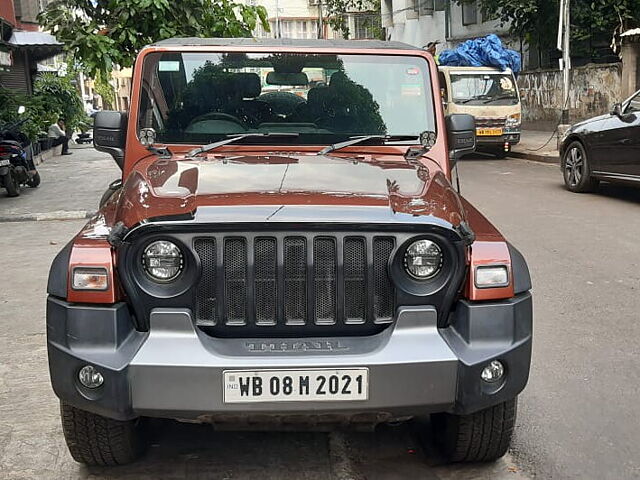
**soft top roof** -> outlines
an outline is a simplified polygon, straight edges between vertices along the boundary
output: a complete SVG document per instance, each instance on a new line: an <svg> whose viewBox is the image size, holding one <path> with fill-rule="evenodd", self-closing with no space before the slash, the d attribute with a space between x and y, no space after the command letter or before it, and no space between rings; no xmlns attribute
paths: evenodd
<svg viewBox="0 0 640 480"><path fill-rule="evenodd" d="M234 46L259 47L281 47L322 48L350 49L359 50L363 49L408 50L414 50L421 51L422 49L411 45L400 42L393 42L377 40L347 40L337 39L333 40L313 39L278 39L266 38L262 39L254 38L208 38L188 37L186 38L173 38L160 41L151 45L153 46L166 47L189 46L211 46L215 47Z"/></svg>

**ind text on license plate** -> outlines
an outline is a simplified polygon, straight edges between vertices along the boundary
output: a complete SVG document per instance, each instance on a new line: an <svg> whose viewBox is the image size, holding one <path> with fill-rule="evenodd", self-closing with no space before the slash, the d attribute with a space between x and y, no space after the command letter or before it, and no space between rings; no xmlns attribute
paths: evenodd
<svg viewBox="0 0 640 480"><path fill-rule="evenodd" d="M475 133L479 136L501 136L503 133L503 129L501 128L477 128Z"/></svg>
<svg viewBox="0 0 640 480"><path fill-rule="evenodd" d="M254 371L242 370L224 371L224 403L265 402L298 401L355 401L368 399L368 368L355 368L351 369L280 370L262 370Z"/></svg>

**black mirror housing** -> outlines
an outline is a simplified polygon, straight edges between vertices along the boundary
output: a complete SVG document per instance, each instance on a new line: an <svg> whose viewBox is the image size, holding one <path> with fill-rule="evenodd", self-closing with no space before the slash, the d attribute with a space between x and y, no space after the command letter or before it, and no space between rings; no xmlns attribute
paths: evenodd
<svg viewBox="0 0 640 480"><path fill-rule="evenodd" d="M121 169L123 168L126 141L127 121L128 117L126 112L112 111L101 111L96 114L94 121L93 139L95 148L100 151L110 154Z"/></svg>
<svg viewBox="0 0 640 480"><path fill-rule="evenodd" d="M476 148L476 136L475 119L472 115L466 114L450 114L445 119L450 156L452 167L459 158L466 154L473 153Z"/></svg>

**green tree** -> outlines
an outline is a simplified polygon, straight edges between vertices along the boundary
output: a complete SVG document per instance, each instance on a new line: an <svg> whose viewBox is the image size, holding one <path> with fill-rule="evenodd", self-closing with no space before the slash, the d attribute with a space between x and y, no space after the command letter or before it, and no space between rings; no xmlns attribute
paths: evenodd
<svg viewBox="0 0 640 480"><path fill-rule="evenodd" d="M526 42L542 51L547 50L554 47L556 42L559 10L559 0L478 0L483 15L498 19L502 25L508 25L511 35ZM640 0L571 0L571 12L572 40L581 41L591 38L604 36L612 38L626 30L640 25ZM473 0L456 0L457 3L466 3Z"/></svg>
<svg viewBox="0 0 640 480"><path fill-rule="evenodd" d="M64 76L60 76L50 73L43 73L37 77L34 83L34 90L33 97L42 103L48 115L47 119L52 123L58 118L64 118L68 131L73 131L87 121L82 100L78 91L71 81L71 75Z"/></svg>
<svg viewBox="0 0 640 480"><path fill-rule="evenodd" d="M53 33L59 41L63 42L67 50L90 76L95 77L100 73L108 77L114 64L123 67L131 66L139 50L145 45L175 36L188 37L249 37L259 22L268 30L267 14L265 8L248 6L228 0L140 0L53 0L39 16L40 24Z"/></svg>

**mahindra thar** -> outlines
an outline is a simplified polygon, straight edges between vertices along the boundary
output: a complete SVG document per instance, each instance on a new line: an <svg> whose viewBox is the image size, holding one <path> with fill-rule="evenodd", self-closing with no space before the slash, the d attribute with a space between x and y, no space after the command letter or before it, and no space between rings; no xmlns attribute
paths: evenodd
<svg viewBox="0 0 640 480"><path fill-rule="evenodd" d="M364 428L431 415L432 437L449 461L488 461L502 456L508 449L516 416L516 400L528 380L532 337L531 279L523 256L452 185L452 170L459 157L475 149L475 122L469 114L444 115L436 64L427 52L404 44L375 41L272 40L183 38L162 41L142 49L135 63L130 112L99 112L94 123L95 148L111 154L123 173L106 191L96 215L55 257L49 275L46 323L51 383L60 401L64 435L73 459L88 465L115 465L133 461L144 451L144 422L151 417L212 424L219 429Z"/></svg>

